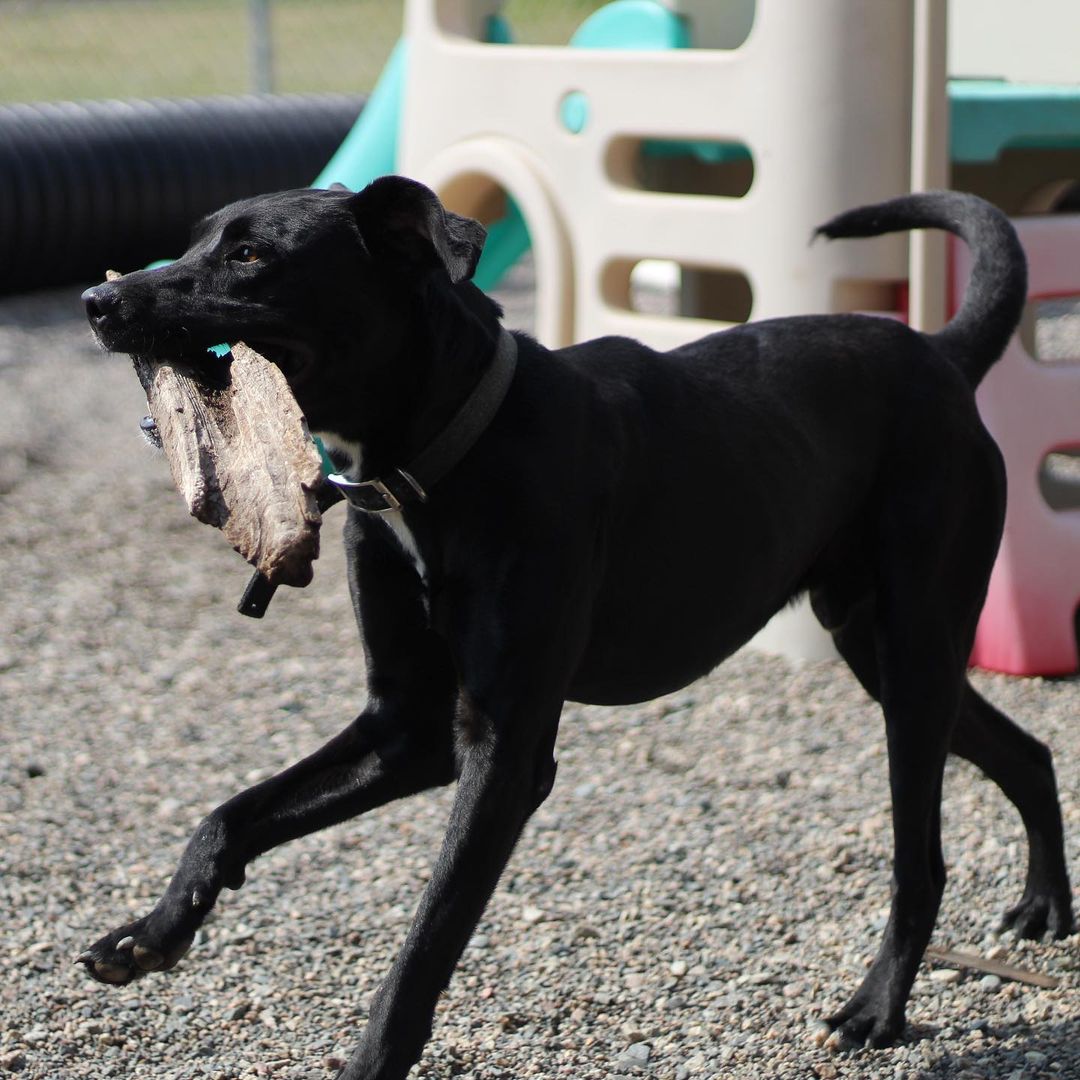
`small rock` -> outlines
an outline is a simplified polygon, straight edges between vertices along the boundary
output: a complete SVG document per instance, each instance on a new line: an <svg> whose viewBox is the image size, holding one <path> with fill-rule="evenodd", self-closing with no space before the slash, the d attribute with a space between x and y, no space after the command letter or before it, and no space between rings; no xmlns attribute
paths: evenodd
<svg viewBox="0 0 1080 1080"><path fill-rule="evenodd" d="M642 1066L646 1065L649 1060L651 1053L651 1046L645 1042L635 1042L628 1047L620 1057L620 1061L632 1065Z"/></svg>
<svg viewBox="0 0 1080 1080"><path fill-rule="evenodd" d="M988 992L996 992L1002 986L1002 980L998 975L988 974L979 979L979 984L980 988Z"/></svg>
<svg viewBox="0 0 1080 1080"><path fill-rule="evenodd" d="M235 1004L229 1012L228 1017L229 1020L238 1020L244 1017L252 1009L252 1002L248 1000L241 1000Z"/></svg>
<svg viewBox="0 0 1080 1080"><path fill-rule="evenodd" d="M670 970L672 975L678 978L680 978L686 975L688 970L688 964L683 960L675 960L670 965Z"/></svg>
<svg viewBox="0 0 1080 1080"><path fill-rule="evenodd" d="M1039 1051L1033 1050L1025 1052L1025 1059L1034 1066L1041 1066L1047 1063L1048 1055Z"/></svg>
<svg viewBox="0 0 1080 1080"><path fill-rule="evenodd" d="M963 975L959 970L951 968L941 968L931 971L929 978L933 981L940 984L950 984L959 981Z"/></svg>
<svg viewBox="0 0 1080 1080"><path fill-rule="evenodd" d="M14 1050L3 1053L0 1057L0 1069L13 1072L18 1071L24 1068L26 1064L26 1059L24 1053L20 1050Z"/></svg>
<svg viewBox="0 0 1080 1080"><path fill-rule="evenodd" d="M543 920L545 916L545 912L541 909L534 906L527 906L522 910L521 919L528 925L533 925Z"/></svg>

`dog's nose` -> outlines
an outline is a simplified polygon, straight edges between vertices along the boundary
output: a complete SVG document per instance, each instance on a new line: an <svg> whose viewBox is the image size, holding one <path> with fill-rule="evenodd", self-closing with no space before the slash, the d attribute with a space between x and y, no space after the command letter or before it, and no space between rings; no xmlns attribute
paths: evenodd
<svg viewBox="0 0 1080 1080"><path fill-rule="evenodd" d="M95 325L99 325L105 321L109 315L113 313L119 308L121 301L119 291L109 284L102 284L86 290L81 297L85 305L89 320Z"/></svg>

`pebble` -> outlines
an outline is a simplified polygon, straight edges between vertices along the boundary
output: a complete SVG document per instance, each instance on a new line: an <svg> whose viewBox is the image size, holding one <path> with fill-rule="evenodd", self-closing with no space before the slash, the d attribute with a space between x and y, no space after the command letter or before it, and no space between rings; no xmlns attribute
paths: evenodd
<svg viewBox="0 0 1080 1080"><path fill-rule="evenodd" d="M941 984L952 984L960 981L962 977L962 972L956 969L946 968L939 968L930 972L930 979L935 982Z"/></svg>
<svg viewBox="0 0 1080 1080"><path fill-rule="evenodd" d="M648 1064L651 1053L651 1048L646 1042L637 1042L630 1045L619 1057L615 1063L615 1069L626 1068L643 1067Z"/></svg>

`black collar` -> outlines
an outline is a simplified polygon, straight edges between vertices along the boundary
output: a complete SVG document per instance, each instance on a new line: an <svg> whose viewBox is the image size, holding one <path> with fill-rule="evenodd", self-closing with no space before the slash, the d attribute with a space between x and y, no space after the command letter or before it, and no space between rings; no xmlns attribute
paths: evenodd
<svg viewBox="0 0 1080 1080"><path fill-rule="evenodd" d="M472 392L443 430L405 467L398 467L381 477L360 481L338 473L328 475L327 480L338 488L351 506L366 513L385 514L400 510L407 503L426 501L430 488L458 464L488 426L502 404L514 375L517 357L517 342L503 327L500 334L492 362Z"/></svg>

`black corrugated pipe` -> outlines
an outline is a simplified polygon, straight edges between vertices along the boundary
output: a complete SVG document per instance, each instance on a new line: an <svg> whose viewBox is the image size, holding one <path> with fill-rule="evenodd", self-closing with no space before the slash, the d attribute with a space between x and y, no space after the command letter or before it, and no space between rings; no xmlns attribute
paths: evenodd
<svg viewBox="0 0 1080 1080"><path fill-rule="evenodd" d="M175 256L186 247L192 224L205 214L233 200L251 195L310 184L347 134L364 104L362 95L312 94L0 105L0 293L21 292L40 287L102 280L106 268L129 272L154 259Z"/></svg>

